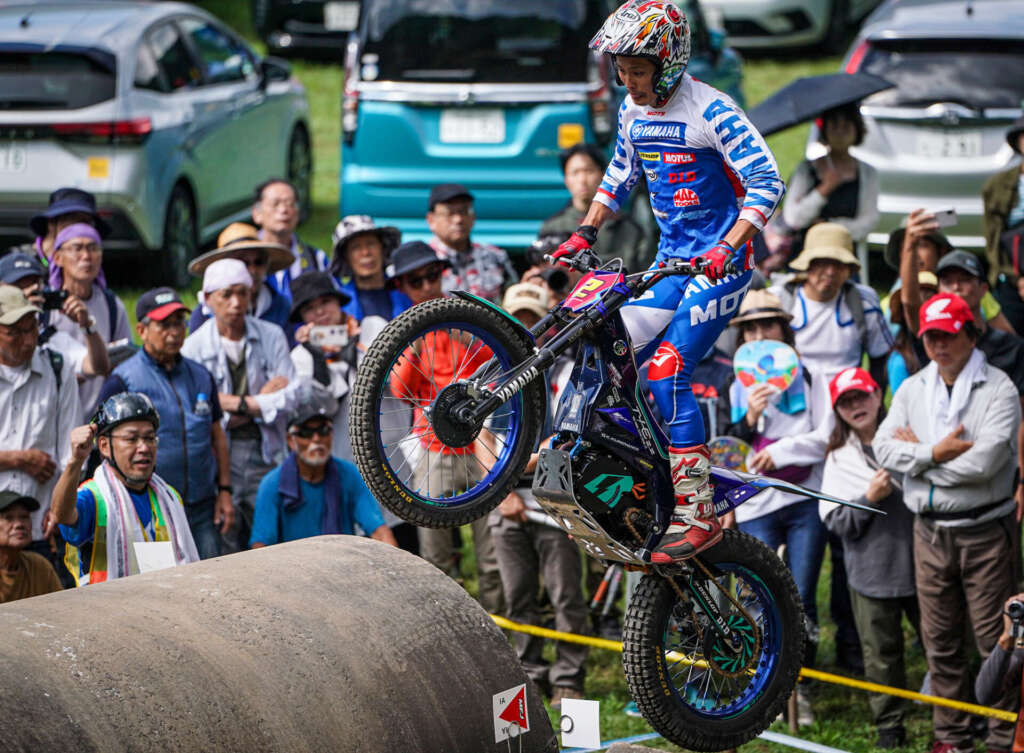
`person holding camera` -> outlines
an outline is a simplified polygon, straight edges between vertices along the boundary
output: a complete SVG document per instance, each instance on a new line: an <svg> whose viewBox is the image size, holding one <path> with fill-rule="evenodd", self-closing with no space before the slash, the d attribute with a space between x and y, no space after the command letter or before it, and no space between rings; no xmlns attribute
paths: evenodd
<svg viewBox="0 0 1024 753"><path fill-rule="evenodd" d="M0 283L16 286L22 290L31 304L41 309L38 345L46 344L53 350L59 353L73 366L75 374L81 377L89 377L108 373L110 366L106 343L98 331L88 332L89 315L85 304L77 297L64 290L49 290L44 287L44 269L36 257L15 252L0 259ZM57 330L48 322L52 311L59 311L85 330L84 345L73 338L66 332Z"/></svg>
<svg viewBox="0 0 1024 753"><path fill-rule="evenodd" d="M1024 696L1024 593L1019 593L1006 600L1002 614L1003 630L997 642L981 667L975 682L975 696L981 705L994 705L1002 698L1014 701L1019 709L1011 749L1016 753L1024 752L1024 707L1020 704ZM994 753L993 749L989 748L990 753Z"/></svg>

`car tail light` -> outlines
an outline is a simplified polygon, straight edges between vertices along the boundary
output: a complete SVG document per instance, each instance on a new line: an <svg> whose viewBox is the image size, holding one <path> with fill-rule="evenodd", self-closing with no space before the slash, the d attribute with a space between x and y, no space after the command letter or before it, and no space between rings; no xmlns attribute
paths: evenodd
<svg viewBox="0 0 1024 753"><path fill-rule="evenodd" d="M851 55L844 68L844 72L851 74L857 72L869 48L869 43L863 40L855 49Z"/></svg>
<svg viewBox="0 0 1024 753"><path fill-rule="evenodd" d="M588 101L591 119L591 124L597 140L600 144L607 144L614 132L615 124L612 109L611 90L606 59L603 54L591 54L588 69L588 82L590 86L588 94Z"/></svg>
<svg viewBox="0 0 1024 753"><path fill-rule="evenodd" d="M54 134L59 138L71 141L82 141L96 143L142 143L152 131L152 124L148 116L129 120L67 123L57 123L50 126Z"/></svg>

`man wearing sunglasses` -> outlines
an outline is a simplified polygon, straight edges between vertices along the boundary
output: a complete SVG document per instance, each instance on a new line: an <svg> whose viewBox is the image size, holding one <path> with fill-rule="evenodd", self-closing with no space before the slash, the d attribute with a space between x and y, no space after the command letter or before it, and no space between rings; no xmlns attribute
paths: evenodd
<svg viewBox="0 0 1024 753"><path fill-rule="evenodd" d="M457 376L466 376L481 364L482 353L468 354L464 345L442 332L434 337L418 341L409 349L409 357L400 360L392 378L391 389L396 396L411 393L419 398L405 404L411 406L413 427L427 424L419 405L430 398ZM412 241L400 245L392 255L386 274L415 305L442 297L442 276L451 263L436 254L432 247L421 241ZM450 453L434 437L428 428L420 438L420 447L411 448L409 462L420 486L438 494L442 487L476 466L466 464L458 452ZM477 564L480 602L491 613L504 613L504 594L490 532L485 517L471 523ZM455 553L451 530L419 528L420 555L446 573L455 575ZM430 383L421 378L424 372L415 365L421 361L432 363ZM456 375L454 369L456 362L462 367Z"/></svg>
<svg viewBox="0 0 1024 753"><path fill-rule="evenodd" d="M265 476L259 485L250 544L254 548L325 534L354 534L356 525L374 539L397 547L397 543L380 510L353 463L331 456L334 429L329 401L311 391L303 396L288 423L287 442L290 453L280 465Z"/></svg>

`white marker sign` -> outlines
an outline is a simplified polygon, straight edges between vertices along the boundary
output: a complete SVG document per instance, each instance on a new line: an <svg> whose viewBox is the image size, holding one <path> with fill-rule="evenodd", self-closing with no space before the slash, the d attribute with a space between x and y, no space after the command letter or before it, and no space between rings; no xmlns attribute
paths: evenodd
<svg viewBox="0 0 1024 753"><path fill-rule="evenodd" d="M526 685L522 684L492 696L492 703L495 737L496 744L529 731L526 695Z"/></svg>

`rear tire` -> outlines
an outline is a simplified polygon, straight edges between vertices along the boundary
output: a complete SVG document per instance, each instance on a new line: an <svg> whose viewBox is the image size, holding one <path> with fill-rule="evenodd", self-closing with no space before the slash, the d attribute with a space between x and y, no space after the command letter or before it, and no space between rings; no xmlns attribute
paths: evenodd
<svg viewBox="0 0 1024 753"><path fill-rule="evenodd" d="M198 223L194 203L190 192L186 186L180 183L175 186L169 199L165 216L163 251L161 258L161 263L158 267L161 279L155 282L177 288L186 287L191 279L187 268L189 263L198 254Z"/></svg>
<svg viewBox="0 0 1024 753"><path fill-rule="evenodd" d="M834 0L825 32L821 44L823 51L829 54L842 54L845 48L847 39L851 26L848 19L849 13L849 0Z"/></svg>
<svg viewBox="0 0 1024 753"><path fill-rule="evenodd" d="M434 360L416 344L429 342L431 334L447 332L469 344L467 353L485 346L506 371L529 359L533 349L527 338L501 313L484 305L455 298L443 298L419 304L390 322L373 342L358 370L352 397L349 428L354 459L368 487L382 504L409 523L432 528L453 527L475 521L497 506L518 483L539 435L547 403L542 373L492 414L479 437L495 437L489 457L481 452L489 467L470 454L451 459L452 470L442 470L436 454L428 455L423 450L424 423L394 427L388 420L413 403L426 407L434 397L423 398L412 388L399 398L392 392L396 368L403 360L414 365L411 373L437 395L444 386L441 379L432 384ZM466 378L474 369L460 364L480 360L461 354L458 368L451 369ZM432 491L431 480L422 481L423 470L429 479L432 468L439 473L441 489ZM430 426L445 415L439 409ZM479 481L470 477L481 473ZM446 477L451 487L443 487Z"/></svg>
<svg viewBox="0 0 1024 753"><path fill-rule="evenodd" d="M707 586L726 618L744 638L739 651L730 652L702 620L703 614L682 601L670 583L662 576L646 575L636 589L628 607L624 631L623 667L630 692L644 718L665 738L682 747L699 751L717 751L741 746L770 726L785 705L794 687L803 661L805 626L799 595L790 572L768 546L748 535L727 529L721 542L699 556L715 576L715 581L726 586L755 622L756 632L713 583ZM686 660L707 662L710 667L699 668ZM671 650L680 656L669 657Z"/></svg>

